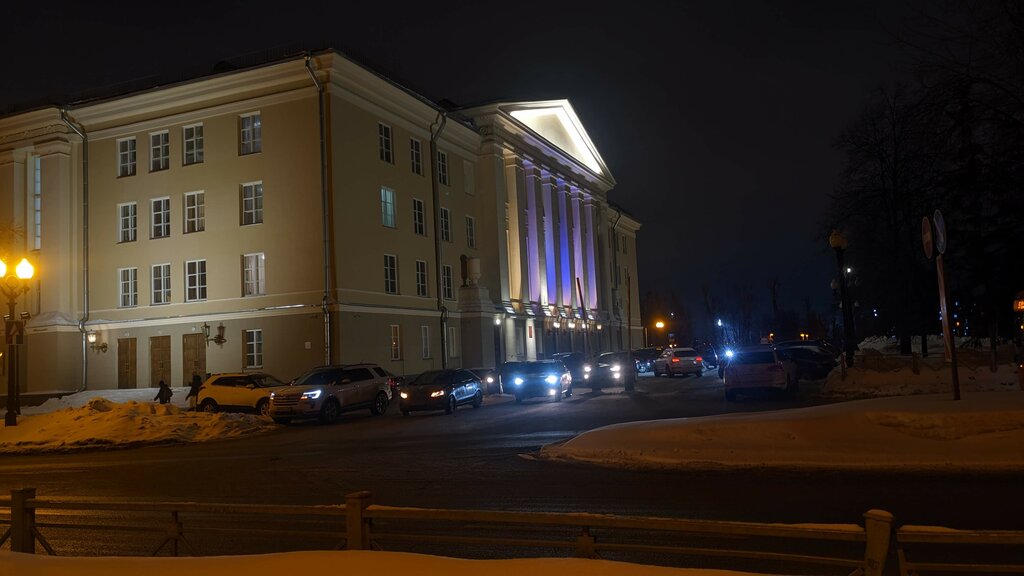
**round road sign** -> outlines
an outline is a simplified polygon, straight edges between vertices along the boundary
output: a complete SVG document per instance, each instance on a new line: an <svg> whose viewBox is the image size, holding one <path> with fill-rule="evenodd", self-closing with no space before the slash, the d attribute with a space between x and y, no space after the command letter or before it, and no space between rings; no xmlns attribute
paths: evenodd
<svg viewBox="0 0 1024 576"><path fill-rule="evenodd" d="M935 248L939 254L944 254L946 250L946 229L943 217L939 210L935 210L933 217L933 221L935 229L934 234L934 238Z"/></svg>
<svg viewBox="0 0 1024 576"><path fill-rule="evenodd" d="M928 217L926 216L922 218L921 229L923 248L926 258L930 260L933 255L933 240L931 224Z"/></svg>

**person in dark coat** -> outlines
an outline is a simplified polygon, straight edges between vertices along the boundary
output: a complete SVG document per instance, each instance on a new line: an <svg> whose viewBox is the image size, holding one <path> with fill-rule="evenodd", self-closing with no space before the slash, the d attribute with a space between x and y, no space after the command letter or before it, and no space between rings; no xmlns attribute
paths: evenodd
<svg viewBox="0 0 1024 576"><path fill-rule="evenodd" d="M169 402L173 392L169 386L162 380L160 380L158 385L159 387L157 394L154 399L155 401L159 401L160 404L166 404Z"/></svg>
<svg viewBox="0 0 1024 576"><path fill-rule="evenodd" d="M190 388L186 398L189 402L190 410L195 411L199 390L203 382L202 378L198 373L193 373L190 384Z"/></svg>

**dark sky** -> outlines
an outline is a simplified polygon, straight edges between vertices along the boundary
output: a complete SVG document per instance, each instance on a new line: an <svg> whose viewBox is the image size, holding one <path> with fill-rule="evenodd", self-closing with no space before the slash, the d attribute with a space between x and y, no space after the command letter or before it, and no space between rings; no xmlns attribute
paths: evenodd
<svg viewBox="0 0 1024 576"><path fill-rule="evenodd" d="M766 311L769 279L779 280L782 304L801 309L806 297L821 309L829 305L834 260L822 233L827 197L836 184L842 158L831 143L858 112L870 91L899 72L902 63L893 40L908 9L902 4L881 1L533 2L487 2L453 0L402 5L395 2L283 2L135 3L21 3L5 8L9 21L0 40L0 111L18 105L65 101L88 90L139 79L208 69L221 60L281 47L335 47L432 99L468 104L494 100L569 98L618 183L610 198L640 219L640 291L675 289L690 313L701 314L700 286L707 282L725 297L739 283L749 284Z"/></svg>

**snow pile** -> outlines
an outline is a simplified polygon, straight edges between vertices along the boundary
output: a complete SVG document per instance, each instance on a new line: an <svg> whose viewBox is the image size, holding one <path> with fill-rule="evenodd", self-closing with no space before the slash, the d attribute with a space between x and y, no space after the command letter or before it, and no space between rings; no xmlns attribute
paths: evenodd
<svg viewBox="0 0 1024 576"><path fill-rule="evenodd" d="M113 389L87 390L65 395L58 398L51 398L38 406L22 407L21 414L27 415L48 413L63 409L85 406L88 402L95 398L102 398L114 402L124 403L129 401L144 402L152 402L156 395L158 388L133 388L131 389ZM186 399L189 387L171 387L173 394L169 403L184 409L189 405Z"/></svg>
<svg viewBox="0 0 1024 576"><path fill-rule="evenodd" d="M21 415L17 426L0 428L0 453L28 453L62 451L101 447L126 447L150 444L197 442L250 435L272 429L276 426L267 418L244 414L187 412L172 404L164 405L132 401L116 403L101 397L92 397L83 405L35 415Z"/></svg>
<svg viewBox="0 0 1024 576"><path fill-rule="evenodd" d="M950 366L939 357L919 361L919 374L913 374L909 359L889 358L872 359L847 369L845 379L838 368L831 371L820 391L820 396L836 398L857 398L922 394L952 394L952 375ZM960 385L962 393L993 391L1005 391L1019 389L1017 367L1011 364L1000 364L994 373L987 367L974 367L960 366L958 372Z"/></svg>

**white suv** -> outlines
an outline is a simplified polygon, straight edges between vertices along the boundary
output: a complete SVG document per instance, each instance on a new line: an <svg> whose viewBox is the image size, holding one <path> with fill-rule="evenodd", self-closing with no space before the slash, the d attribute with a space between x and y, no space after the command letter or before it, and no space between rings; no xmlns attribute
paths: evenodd
<svg viewBox="0 0 1024 576"><path fill-rule="evenodd" d="M267 373L222 373L210 376L199 389L197 403L200 410L207 412L230 411L243 411L254 412L261 415L268 415L270 395L275 391L288 386L284 383Z"/></svg>
<svg viewBox="0 0 1024 576"><path fill-rule="evenodd" d="M670 377L679 374L694 374L698 376L702 375L704 370L703 359L694 348L682 347L678 348L666 348L654 362L653 371L655 376L665 375Z"/></svg>
<svg viewBox="0 0 1024 576"><path fill-rule="evenodd" d="M369 408L374 415L383 415L386 411L392 398L392 378L381 368L374 364L345 365L323 366L311 370L299 377L290 385L271 394L269 413L275 422L285 424L300 418L317 418L324 423L335 422L344 411Z"/></svg>

